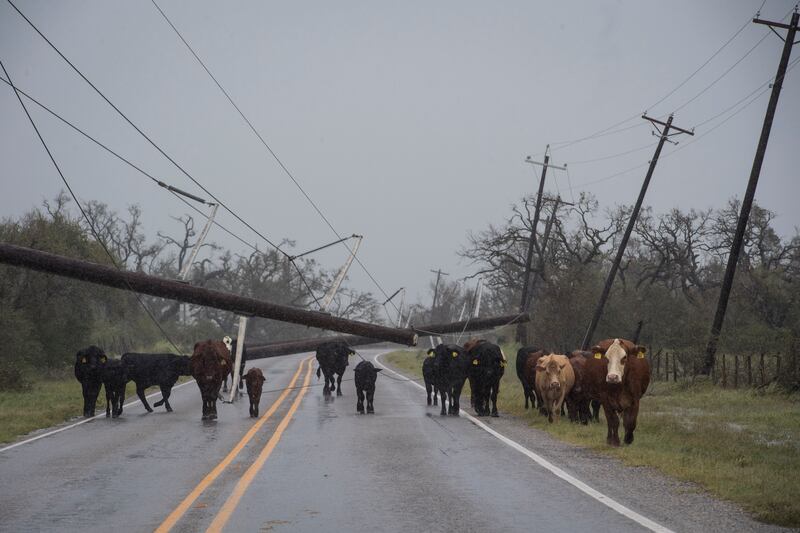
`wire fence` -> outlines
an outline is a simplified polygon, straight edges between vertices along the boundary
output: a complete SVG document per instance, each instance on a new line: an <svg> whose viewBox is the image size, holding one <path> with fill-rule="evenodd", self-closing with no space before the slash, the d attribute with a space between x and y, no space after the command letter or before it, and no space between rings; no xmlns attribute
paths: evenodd
<svg viewBox="0 0 800 533"><path fill-rule="evenodd" d="M711 378L713 383L724 388L759 388L780 381L800 382L800 369L795 360L782 353L753 352L736 354L721 353L717 356ZM654 351L650 350L651 376L654 381L693 381L702 371L702 360L693 353L686 351L669 351L661 349Z"/></svg>

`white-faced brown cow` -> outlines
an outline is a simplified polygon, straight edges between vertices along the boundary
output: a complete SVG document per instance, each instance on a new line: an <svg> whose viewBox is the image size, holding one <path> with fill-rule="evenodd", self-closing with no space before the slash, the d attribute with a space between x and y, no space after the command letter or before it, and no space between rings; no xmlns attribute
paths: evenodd
<svg viewBox="0 0 800 533"><path fill-rule="evenodd" d="M613 446L620 446L620 440L618 435L619 421L618 413L622 414L625 431L624 441L627 445L633 443L639 407L639 401L646 391L650 380L650 366L645 356L645 346L637 345L626 339L615 338L603 340L592 348L592 359L587 359L585 369L585 383L589 397L601 402L608 425L607 442Z"/></svg>
<svg viewBox="0 0 800 533"><path fill-rule="evenodd" d="M551 354L539 358L536 364L536 372L535 383L537 391L544 404L548 417L548 421L552 423L554 419L558 420L565 397L573 387L575 379L574 373L569 360L565 355Z"/></svg>

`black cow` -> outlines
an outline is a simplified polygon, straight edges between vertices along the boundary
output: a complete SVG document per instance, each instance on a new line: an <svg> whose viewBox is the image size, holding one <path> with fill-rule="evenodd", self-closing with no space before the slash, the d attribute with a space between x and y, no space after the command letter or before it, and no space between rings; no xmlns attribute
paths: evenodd
<svg viewBox="0 0 800 533"><path fill-rule="evenodd" d="M319 345L316 352L316 356L319 366L317 370L317 377L319 378L321 373L324 374L325 384L322 393L326 396L330 395L332 391L336 391L337 396L342 396L341 385L342 377L348 365L348 356L356 353L343 341L330 341Z"/></svg>
<svg viewBox="0 0 800 533"><path fill-rule="evenodd" d="M113 360L108 360L101 371L102 379L106 394L106 417L116 418L122 414L126 388L128 380L128 370L121 360Z"/></svg>
<svg viewBox="0 0 800 533"><path fill-rule="evenodd" d="M152 412L153 410L148 403L145 396L145 390L152 386L158 386L162 394L162 399L154 403L154 407L164 405L168 412L173 411L168 401L172 388L180 376L191 376L189 357L165 353L154 354L144 353L125 353L121 358L122 363L127 367L128 379L135 382L137 395L147 411Z"/></svg>
<svg viewBox="0 0 800 533"><path fill-rule="evenodd" d="M490 400L491 402L491 416L498 417L497 398L501 381L506 364L506 359L499 346L481 339L482 340L472 340L465 344L464 350L471 361L470 368L470 382L473 389L475 411L480 416L486 416L490 414Z"/></svg>
<svg viewBox="0 0 800 533"><path fill-rule="evenodd" d="M440 344L435 348L430 349L427 355L432 355L434 360L434 382L441 398L441 415L449 414L458 416L460 409L460 396L468 374L468 366L469 362L464 356L462 348L455 344Z"/></svg>
<svg viewBox="0 0 800 533"><path fill-rule="evenodd" d="M522 385L525 401L525 409L529 409L529 399L531 408L536 409L536 398L535 383L529 383L525 375L525 368L527 360L532 356L537 353L541 354L542 352L539 347L531 346L527 346L519 349L517 353L516 364L516 373Z"/></svg>
<svg viewBox="0 0 800 533"><path fill-rule="evenodd" d="M377 375L382 369L376 369L372 363L368 361L362 361L354 368L355 380L355 385L358 399L357 402L357 412L364 414L364 404L365 394L367 403L366 411L369 415L374 413L373 398L374 398L375 386Z"/></svg>
<svg viewBox="0 0 800 533"><path fill-rule="evenodd" d="M83 413L84 417L93 417L97 400L102 383L102 370L108 360L104 351L98 347L93 345L77 352L76 357L76 362L74 368L75 377L81 383L84 402Z"/></svg>
<svg viewBox="0 0 800 533"><path fill-rule="evenodd" d="M422 372L427 394L427 405L438 405L438 389L436 386L434 364L434 355L430 352L423 361Z"/></svg>

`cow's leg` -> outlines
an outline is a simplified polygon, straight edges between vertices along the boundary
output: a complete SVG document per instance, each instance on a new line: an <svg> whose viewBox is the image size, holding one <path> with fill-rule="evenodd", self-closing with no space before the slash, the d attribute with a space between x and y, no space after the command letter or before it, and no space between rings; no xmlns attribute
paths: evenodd
<svg viewBox="0 0 800 533"><path fill-rule="evenodd" d="M460 416L460 398L462 390L464 385L464 381L456 380L455 384L452 385L451 390L451 396L453 401L453 405L452 410L450 414L456 416Z"/></svg>
<svg viewBox="0 0 800 533"><path fill-rule="evenodd" d="M524 401L524 408L526 411L529 407L529 394L530 396L529 388L526 383L523 382L522 387L523 387Z"/></svg>
<svg viewBox="0 0 800 533"><path fill-rule="evenodd" d="M357 387L357 412L361 414L364 414L364 391L361 387Z"/></svg>
<svg viewBox="0 0 800 533"><path fill-rule="evenodd" d="M374 407L373 403L374 395L374 389L373 389L366 391L367 407L367 413L370 414L374 414Z"/></svg>
<svg viewBox="0 0 800 533"><path fill-rule="evenodd" d="M336 387L337 396L342 396L341 385L342 377L344 376L341 374L337 374L337 389Z"/></svg>
<svg viewBox="0 0 800 533"><path fill-rule="evenodd" d="M603 408L607 423L608 430L607 435L607 443L612 446L620 446L620 442L618 434L619 422L619 418L615 410L609 405L603 403Z"/></svg>
<svg viewBox="0 0 800 533"><path fill-rule="evenodd" d="M433 389L433 405L436 406L438 405L438 400L439 392L438 388L434 383L432 387Z"/></svg>
<svg viewBox="0 0 800 533"><path fill-rule="evenodd" d="M447 415L447 410L448 402L447 393L445 389L440 387L439 389L441 405L440 415Z"/></svg>
<svg viewBox="0 0 800 533"><path fill-rule="evenodd" d="M427 396L427 404L429 407L432 403L431 395L432 389L432 385L428 382L425 383L425 384Z"/></svg>
<svg viewBox="0 0 800 533"><path fill-rule="evenodd" d="M169 399L171 392L171 387L167 386L159 386L162 394L162 400L158 403L163 403L168 413L173 411L169 403ZM159 404L154 404L157 405Z"/></svg>
<svg viewBox="0 0 800 533"><path fill-rule="evenodd" d="M137 385L136 390L137 395L139 398L141 402L147 411L148 412L152 412L153 410L147 401L144 392L145 394L145 388Z"/></svg>
<svg viewBox="0 0 800 533"><path fill-rule="evenodd" d="M499 415L497 407L497 398L499 393L500 383L499 378L492 388L491 391L492 409L491 416L498 417ZM488 404L487 407L488 409Z"/></svg>
<svg viewBox="0 0 800 533"><path fill-rule="evenodd" d="M105 386L106 398L106 418L110 417L113 401L113 396L108 385Z"/></svg>
<svg viewBox="0 0 800 533"><path fill-rule="evenodd" d="M217 418L217 410L216 408L217 402L216 398L210 401L211 412L209 418L209 419L214 420L218 419Z"/></svg>
<svg viewBox="0 0 800 533"><path fill-rule="evenodd" d="M639 406L638 401L634 401L630 407L623 412L623 423L625 431L624 442L626 444L631 444L634 440L634 432L636 428Z"/></svg>
<svg viewBox="0 0 800 533"><path fill-rule="evenodd" d="M592 413L591 418L592 418L594 422L599 422L599 414L600 410L601 402L600 402L596 400L592 400L591 403L591 409Z"/></svg>

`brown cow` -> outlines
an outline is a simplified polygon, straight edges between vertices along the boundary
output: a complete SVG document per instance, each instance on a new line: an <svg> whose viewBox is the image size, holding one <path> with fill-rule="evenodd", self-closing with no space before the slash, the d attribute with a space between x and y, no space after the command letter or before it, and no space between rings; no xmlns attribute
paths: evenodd
<svg viewBox="0 0 800 533"><path fill-rule="evenodd" d="M589 396L586 385L586 368L587 360L592 357L592 352L576 350L571 353L569 359L571 365L575 376L575 382L573 387L565 399L567 405L570 422L579 422L585 425L592 417L592 413L590 409L591 398Z"/></svg>
<svg viewBox="0 0 800 533"><path fill-rule="evenodd" d="M625 431L624 442L629 445L633 442L636 425L640 399L646 392L650 379L650 366L645 356L645 347L624 339L615 338L602 341L592 348L593 357L585 362L585 384L590 397L601 402L608 425L607 441L609 445L619 446L620 442L618 434L619 422L618 412L622 414Z"/></svg>
<svg viewBox="0 0 800 533"><path fill-rule="evenodd" d="M229 372L232 365L228 349L222 341L212 340L207 340L196 343L190 361L191 373L198 385L203 401L202 420L213 420L217 419L216 403L223 380Z"/></svg>
<svg viewBox="0 0 800 533"><path fill-rule="evenodd" d="M262 386L265 380L261 369L257 368L250 368L243 378L245 382L250 403L250 417L258 418L260 398L262 391Z"/></svg>
<svg viewBox="0 0 800 533"><path fill-rule="evenodd" d="M539 358L535 368L536 370L535 385L540 398L542 399L548 415L548 421L552 423L554 419L558 420L564 400L574 385L575 377L571 364L566 356L557 354L551 354Z"/></svg>

